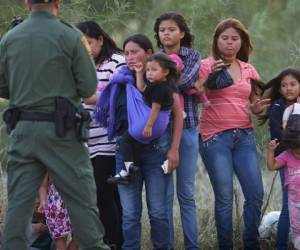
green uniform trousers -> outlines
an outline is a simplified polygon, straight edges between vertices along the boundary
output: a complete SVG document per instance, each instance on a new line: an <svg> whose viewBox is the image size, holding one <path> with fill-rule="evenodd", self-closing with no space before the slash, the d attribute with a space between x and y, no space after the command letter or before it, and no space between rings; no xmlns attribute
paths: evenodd
<svg viewBox="0 0 300 250"><path fill-rule="evenodd" d="M54 122L41 122L19 121L16 127L11 134L11 144L9 150L9 157L7 170L8 200L8 207L5 222L3 241L3 250L27 250L27 244L26 229L31 222L34 205L38 190L42 182L44 175L48 172L64 201L69 213L75 238L78 242L81 249L96 250L107 250L110 248L103 243L104 228L98 218L98 211L96 203L96 188L94 180L92 167L89 159L87 150L81 142L77 138L74 129L68 131L65 137L59 139L55 134Z"/></svg>

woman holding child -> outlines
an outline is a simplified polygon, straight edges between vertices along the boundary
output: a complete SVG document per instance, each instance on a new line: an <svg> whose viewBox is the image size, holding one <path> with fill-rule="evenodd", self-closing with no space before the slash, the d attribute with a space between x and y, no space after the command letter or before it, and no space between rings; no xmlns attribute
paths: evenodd
<svg viewBox="0 0 300 250"><path fill-rule="evenodd" d="M202 110L200 122L200 153L208 172L215 196L215 214L219 249L233 249L232 230L233 186L233 173L235 173L240 183L245 198L243 215L244 221L244 228L243 237L245 249L260 249L258 230L263 199L263 185L251 120L251 113L258 114L269 104L269 100L260 100L260 94L252 82L260 78L254 67L247 62L252 48L249 35L242 23L236 19L230 18L220 22L216 27L212 47L212 56L201 61L200 84L206 83L206 93L211 105Z"/></svg>
<svg viewBox="0 0 300 250"><path fill-rule="evenodd" d="M173 128L172 141L170 145L171 138L169 129L164 132L162 136L144 145L140 151L138 163L140 169L127 185L118 185L122 208L122 226L124 241L121 249L128 250L136 250L141 249L141 224L142 202L142 190L143 184L145 184L146 198L151 229L151 240L153 249L168 249L169 237L169 223L167 214L166 199L166 193L172 183L172 179L170 174L165 174L161 166L167 158L169 160L168 171L170 173L178 166L178 148L182 127L182 114L179 105L179 99L178 94L174 91L172 108L173 114ZM153 52L153 48L149 39L145 36L141 34L136 34L127 38L123 44L125 59L127 66L122 68L112 80L110 84L117 82L119 83L117 87L111 86L106 88L111 90L109 96L110 108L108 130L110 135L116 136L116 169L119 174L122 169L126 169L124 165L124 156L121 147L124 133L127 133L129 124L127 113L131 112L128 105L126 96L128 89L123 81L135 81L135 70L137 66L142 64L144 72L147 61L147 59ZM107 103L103 98L102 111ZM105 89L102 98L107 94ZM101 111L101 104L96 104L99 105Z"/></svg>

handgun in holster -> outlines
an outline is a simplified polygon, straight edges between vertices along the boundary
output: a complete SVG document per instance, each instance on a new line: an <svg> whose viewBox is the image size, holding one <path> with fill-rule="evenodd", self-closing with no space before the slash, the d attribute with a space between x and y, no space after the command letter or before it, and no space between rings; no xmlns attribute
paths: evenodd
<svg viewBox="0 0 300 250"><path fill-rule="evenodd" d="M56 97L55 100L55 110L54 114L55 118L54 117L55 123L55 131L57 136L60 137L64 137L67 131L72 128L76 126L76 107L67 99L63 97Z"/></svg>
<svg viewBox="0 0 300 250"><path fill-rule="evenodd" d="M80 106L76 114L77 122L77 134L80 140L84 142L87 142L89 137L89 128L91 120L92 120L89 112L82 107L84 106Z"/></svg>
<svg viewBox="0 0 300 250"><path fill-rule="evenodd" d="M8 136L16 126L16 125L19 120L20 114L21 112L19 108L13 107L9 107L3 114L3 121L4 121L6 125L6 129Z"/></svg>

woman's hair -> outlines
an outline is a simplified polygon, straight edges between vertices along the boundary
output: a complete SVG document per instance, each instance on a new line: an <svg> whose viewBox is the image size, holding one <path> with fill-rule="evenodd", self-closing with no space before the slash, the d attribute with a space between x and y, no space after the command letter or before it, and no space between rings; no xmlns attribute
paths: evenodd
<svg viewBox="0 0 300 250"><path fill-rule="evenodd" d="M288 149L296 149L300 148L300 115L294 114L295 115L290 115L286 127L283 132L282 141L283 142L281 142L284 147Z"/></svg>
<svg viewBox="0 0 300 250"><path fill-rule="evenodd" d="M178 26L181 32L184 32L184 36L181 40L180 42L180 46L191 48L193 45L194 36L192 34L187 24L185 19L180 13L174 12L166 12L162 14L156 19L154 26L155 38L157 42L157 46L160 48L164 48L159 38L159 27L162 21L169 20L171 20L175 22Z"/></svg>
<svg viewBox="0 0 300 250"><path fill-rule="evenodd" d="M167 81L173 84L176 84L179 79L180 75L180 73L177 69L177 65L176 62L175 62L169 58L167 54L160 52L158 52L152 55L147 58L147 62L151 62L155 61L156 62L165 70L169 70L169 73L166 78L167 78Z"/></svg>
<svg viewBox="0 0 300 250"><path fill-rule="evenodd" d="M76 25L76 26L82 33L88 37L95 39L99 39L100 36L104 37L103 38L103 45L101 49L100 53L96 59L95 60L96 63L99 64L103 63L105 60L110 59L113 54L116 53L122 53L122 51L116 44L113 40L96 22L92 21L84 21L77 24Z"/></svg>
<svg viewBox="0 0 300 250"><path fill-rule="evenodd" d="M125 41L123 43L123 50L124 50L127 43L131 42L135 43L140 47L146 52L150 49L150 50L154 51L153 48L151 41L148 38L148 37L142 34L138 33L137 33L135 34L134 34L125 39Z"/></svg>
<svg viewBox="0 0 300 250"><path fill-rule="evenodd" d="M252 79L251 77L250 81L251 85L251 92L253 92L258 96L262 96L264 92L265 86L265 82L264 82L260 80Z"/></svg>
<svg viewBox="0 0 300 250"><path fill-rule="evenodd" d="M271 99L271 103L281 97L282 97L282 95L280 91L281 85L283 78L289 75L293 76L299 83L300 85L300 71L292 68L287 68L282 71L274 78L267 83L264 88L263 92L267 93L263 97ZM259 120L261 125L265 123L268 120L269 116L269 109L271 108L268 108L265 114L258 116L258 120Z"/></svg>
<svg viewBox="0 0 300 250"><path fill-rule="evenodd" d="M220 22L216 27L213 38L212 49L212 53L213 57L217 60L221 58L222 58L221 52L219 51L218 44L218 39L219 37L226 29L231 28L235 29L239 34L241 38L241 47L237 55L237 58L242 61L247 62L248 62L249 56L253 49L250 39L250 38L249 34L245 27L239 20L233 18L229 18Z"/></svg>

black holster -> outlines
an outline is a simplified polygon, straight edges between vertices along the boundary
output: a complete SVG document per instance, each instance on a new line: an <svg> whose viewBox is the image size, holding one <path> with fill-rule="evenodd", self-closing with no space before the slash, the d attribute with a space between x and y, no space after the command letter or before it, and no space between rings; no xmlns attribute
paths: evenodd
<svg viewBox="0 0 300 250"><path fill-rule="evenodd" d="M20 112L19 108L13 107L9 108L3 113L3 121L5 122L6 126L6 130L8 134L10 134L14 128L15 128L20 116L21 110Z"/></svg>
<svg viewBox="0 0 300 250"><path fill-rule="evenodd" d="M64 137L66 133L69 129L74 128L76 125L76 108L68 99L61 97L56 97L55 100L55 110L54 114L55 126L55 131L57 136L60 137Z"/></svg>
<svg viewBox="0 0 300 250"><path fill-rule="evenodd" d="M80 106L76 114L77 122L77 134L79 139L84 142L87 142L89 137L89 126L91 121L91 117L89 111L85 110L82 106Z"/></svg>

